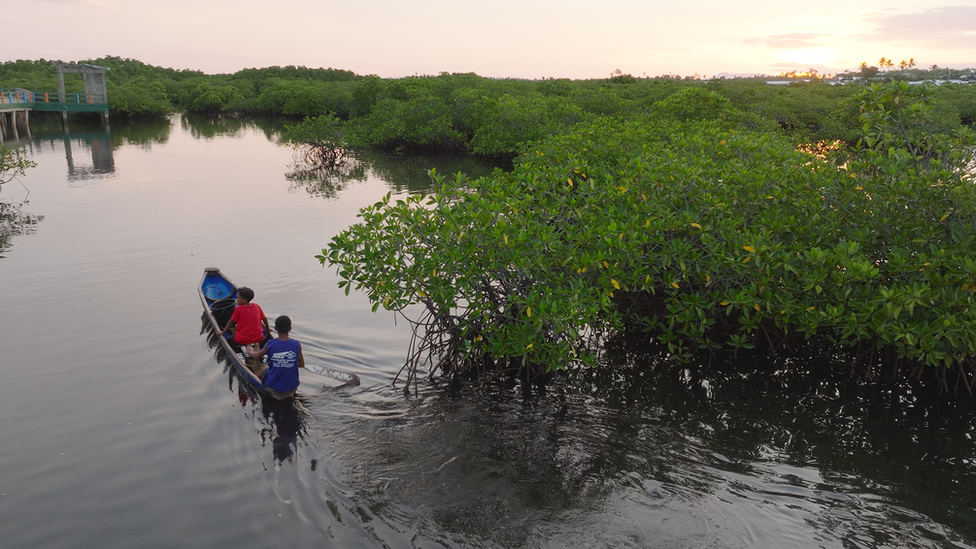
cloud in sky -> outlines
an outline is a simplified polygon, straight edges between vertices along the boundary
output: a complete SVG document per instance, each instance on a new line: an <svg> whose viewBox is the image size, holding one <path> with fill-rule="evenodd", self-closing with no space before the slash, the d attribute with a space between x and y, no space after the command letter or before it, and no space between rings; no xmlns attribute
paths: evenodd
<svg viewBox="0 0 976 549"><path fill-rule="evenodd" d="M827 35L814 33L792 33L773 35L764 37L750 38L743 40L744 43L761 47L777 49L794 49L818 47L823 46L826 38L831 38Z"/></svg>
<svg viewBox="0 0 976 549"><path fill-rule="evenodd" d="M867 15L862 19L866 22L877 28L866 36L877 40L921 43L928 47L976 50L976 5L962 6L944 6L911 13L875 13Z"/></svg>
<svg viewBox="0 0 976 549"><path fill-rule="evenodd" d="M5 26L0 61L43 58L76 61L110 55L136 59L154 65L214 73L277 65L342 68L359 73L391 77L448 72L475 72L484 76L532 78L548 77L603 78L616 68L633 75L744 73L767 73L787 63L810 67L856 68L860 61L885 57L917 59L920 64L976 64L976 37L967 26L976 27L976 0L962 0L963 5L944 6L940 0L825 0L815 4L785 3L779 0L745 0L736 4L715 0L687 3L654 3L643 0L604 0L599 3L570 0L364 0L354 2L321 0L168 0L164 3L139 0L19 0L5 4L0 17L21 22Z"/></svg>
<svg viewBox="0 0 976 549"><path fill-rule="evenodd" d="M91 8L113 10L117 8L117 0L39 0L39 1L48 3L59 4L70 6L77 6L85 8Z"/></svg>

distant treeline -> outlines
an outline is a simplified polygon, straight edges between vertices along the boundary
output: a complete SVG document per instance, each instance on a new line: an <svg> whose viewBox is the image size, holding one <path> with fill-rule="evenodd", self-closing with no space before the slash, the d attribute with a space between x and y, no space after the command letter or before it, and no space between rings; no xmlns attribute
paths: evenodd
<svg viewBox="0 0 976 549"><path fill-rule="evenodd" d="M640 79L624 73L605 79L579 80L557 79L532 80L484 78L474 74L446 74L389 79L337 69L314 69L294 66L245 69L232 74L209 75L196 71L156 67L131 59L105 57L78 62L109 67L108 82L110 113L118 117L160 116L175 111L209 114L282 115L298 119L328 114L343 122L344 135L349 144L392 149L454 149L489 155L515 156L523 145L581 123L603 117L628 118L670 108L665 101L679 91L691 89L707 92L696 95L700 109L714 109L716 100L726 102L737 112L753 119L750 125L757 128L778 128L800 143L827 140L853 141L858 136L857 105L851 98L864 88L859 84L831 85L821 81L799 82L784 86L769 86L762 79L700 80L663 77ZM943 85L934 92L935 118L944 130L963 125L976 127L976 85ZM51 60L0 63L0 86L41 91L56 91L56 73ZM83 91L80 75L67 75L68 92ZM697 108L687 97L680 101L681 109ZM674 116L695 116L695 112L676 112Z"/></svg>

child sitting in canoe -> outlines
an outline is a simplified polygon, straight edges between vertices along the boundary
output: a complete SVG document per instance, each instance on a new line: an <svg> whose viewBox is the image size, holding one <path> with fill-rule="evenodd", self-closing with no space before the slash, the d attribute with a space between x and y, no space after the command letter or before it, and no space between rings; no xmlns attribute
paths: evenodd
<svg viewBox="0 0 976 549"><path fill-rule="evenodd" d="M241 346L257 348L270 338L270 326L267 319L260 306L252 302L254 295L254 291L247 287L240 287L237 292L236 306L226 326L218 334ZM234 330L231 336L230 330Z"/></svg>
<svg viewBox="0 0 976 549"><path fill-rule="evenodd" d="M299 384L299 377L298 368L306 368L300 342L289 337L292 326L290 318L284 314L275 319L275 329L278 335L275 339L269 340L259 351L245 350L248 355L259 360L264 356L268 357L267 363L263 363L255 369L255 374L261 379L264 384L281 393L288 393L296 389Z"/></svg>

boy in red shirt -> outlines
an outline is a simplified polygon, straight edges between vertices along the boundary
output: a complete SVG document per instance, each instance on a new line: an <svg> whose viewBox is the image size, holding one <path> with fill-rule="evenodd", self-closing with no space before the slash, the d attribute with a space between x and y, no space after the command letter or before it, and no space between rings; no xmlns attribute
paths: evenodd
<svg viewBox="0 0 976 549"><path fill-rule="evenodd" d="M246 346L257 344L259 348L266 338L270 338L270 325L260 306L255 303L251 303L254 297L254 291L247 287L240 287L237 293L236 306L228 323L218 334L239 345ZM233 338L227 333L234 328Z"/></svg>

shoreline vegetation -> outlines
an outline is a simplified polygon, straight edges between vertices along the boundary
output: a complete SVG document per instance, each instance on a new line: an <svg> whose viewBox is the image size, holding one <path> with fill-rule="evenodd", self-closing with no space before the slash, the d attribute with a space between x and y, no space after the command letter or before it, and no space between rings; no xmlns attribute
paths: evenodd
<svg viewBox="0 0 976 549"><path fill-rule="evenodd" d="M282 116L300 120L328 114L342 123L345 142L353 146L398 150L450 151L514 158L530 143L598 117L632 117L654 112L658 103L686 89L707 90L725 98L736 110L762 118L799 143L841 140L850 142L859 138L854 97L865 84L899 81L936 81L947 83L932 91L936 114L944 118L945 125L976 126L976 69L917 68L913 60L898 63L882 58L875 67L864 64L856 71L827 76L811 71L747 78L711 79L673 74L641 78L615 71L608 78L584 80L554 79L533 80L486 78L469 72L387 79L334 68L276 67L242 69L232 74L207 75L199 71L155 67L133 59L108 56L79 62L109 67L107 82L111 117L159 117L175 111L209 115ZM46 92L57 88L53 61L41 59L0 62L0 86ZM65 83L68 93L84 91L81 75L67 74ZM784 87L766 82L790 83Z"/></svg>
<svg viewBox="0 0 976 549"><path fill-rule="evenodd" d="M682 364L748 352L784 358L805 352L832 357L868 377L920 378L928 373L940 392L976 392L976 199L973 189L973 152L976 147L976 84L912 85L908 80L961 79L973 71L862 65L854 82L836 86L815 75L791 75L789 86L768 85L765 79L638 78L625 74L587 81L491 79L467 73L387 79L340 70L275 67L218 75L151 67L137 61L110 57L87 61L109 67L109 99L112 116L154 116L178 110L216 115L284 115L296 120L282 135L311 169L338 169L358 147L398 151L453 151L512 160L513 169L477 179L432 171L433 190L400 198L388 196L360 212L361 221L334 237L317 258L338 270L346 290L364 291L377 309L393 310L412 324L415 336L402 375L408 388L420 375L438 372L453 378L503 371L531 383L567 367L604 365L614 341L657 349L667 361ZM52 89L54 72L44 60L0 63L0 80L6 88Z"/></svg>

